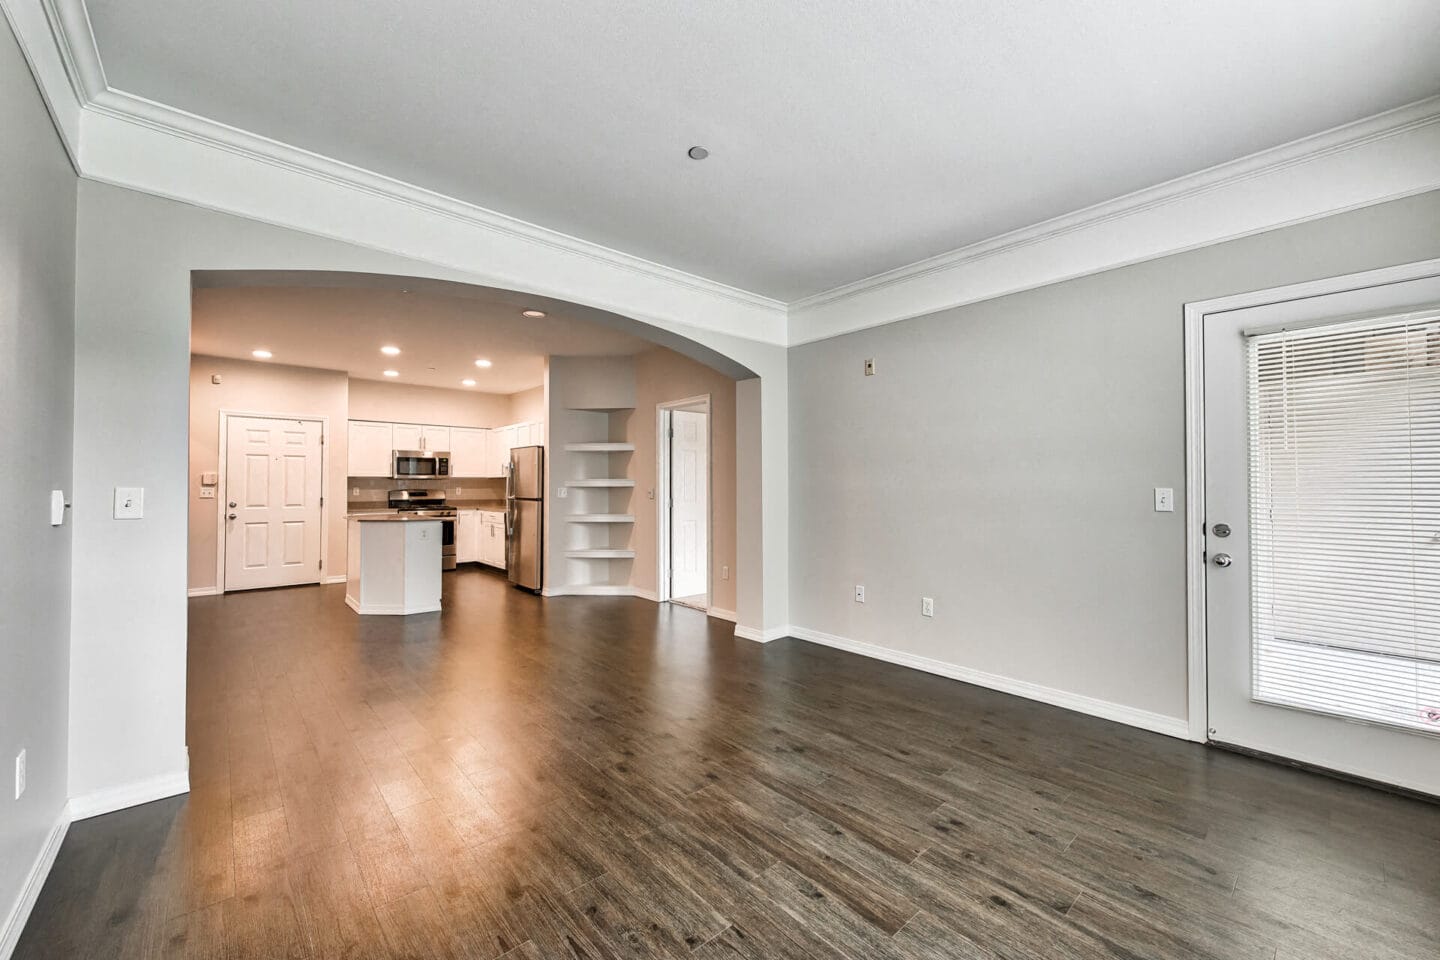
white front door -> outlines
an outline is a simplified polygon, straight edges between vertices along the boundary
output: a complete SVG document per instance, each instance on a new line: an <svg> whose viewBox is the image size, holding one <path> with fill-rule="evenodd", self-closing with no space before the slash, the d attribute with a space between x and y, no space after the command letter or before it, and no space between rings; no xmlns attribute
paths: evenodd
<svg viewBox="0 0 1440 960"><path fill-rule="evenodd" d="M230 591L318 582L321 578L322 425L320 421L233 416L227 417L226 498L223 520L225 547L225 590Z"/></svg>
<svg viewBox="0 0 1440 960"><path fill-rule="evenodd" d="M1287 300L1203 317L1207 698L1210 740L1440 796L1440 308L1440 279L1432 277Z"/></svg>
<svg viewBox="0 0 1440 960"><path fill-rule="evenodd" d="M670 471L671 499L670 538L671 584L670 595L673 599L699 598L708 601L708 522L709 512L708 489L708 413L676 409L671 415Z"/></svg>

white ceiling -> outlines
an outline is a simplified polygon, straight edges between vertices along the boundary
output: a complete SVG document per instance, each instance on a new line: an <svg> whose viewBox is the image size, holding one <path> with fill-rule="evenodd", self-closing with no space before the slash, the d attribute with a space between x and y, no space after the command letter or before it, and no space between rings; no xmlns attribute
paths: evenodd
<svg viewBox="0 0 1440 960"><path fill-rule="evenodd" d="M246 4L208 0L88 0L107 81L117 88L637 255L784 300L795 299L1440 92L1440 4L1430 0L1210 0L1200 3L1099 0L1067 4L1035 0L734 0L728 3L573 2L477 3L453 0L401 6L384 0L252 0ZM684 157L696 142L713 151L703 163Z"/></svg>
<svg viewBox="0 0 1440 960"><path fill-rule="evenodd" d="M231 286L195 288L192 303L192 353L251 360L254 349L269 349L274 355L268 362L349 372L352 377L442 388L510 394L541 385L546 355L631 355L655 346L637 337L553 312L543 320L523 318L515 304L502 301L373 288ZM399 346L403 353L390 358L379 351L383 345ZM474 361L482 357L493 361L489 369L475 368ZM398 378L383 377L384 369L398 370ZM478 381L472 389L461 384L466 377Z"/></svg>

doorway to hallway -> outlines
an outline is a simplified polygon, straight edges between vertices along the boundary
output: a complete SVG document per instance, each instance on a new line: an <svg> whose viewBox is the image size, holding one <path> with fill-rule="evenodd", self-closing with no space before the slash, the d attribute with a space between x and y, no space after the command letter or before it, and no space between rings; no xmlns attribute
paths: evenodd
<svg viewBox="0 0 1440 960"><path fill-rule="evenodd" d="M659 599L707 611L710 604L710 414L710 396L706 395L657 405L657 417L660 489L663 500L656 506L659 517Z"/></svg>

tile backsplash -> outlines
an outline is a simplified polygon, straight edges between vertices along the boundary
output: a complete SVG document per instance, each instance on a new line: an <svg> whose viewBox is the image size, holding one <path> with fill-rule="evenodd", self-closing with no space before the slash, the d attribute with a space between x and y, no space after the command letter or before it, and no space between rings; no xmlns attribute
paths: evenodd
<svg viewBox="0 0 1440 960"><path fill-rule="evenodd" d="M505 482L503 478L447 478L443 481L411 480L397 480L388 478L350 477L347 481L348 501L353 504L386 504L390 489L444 489L449 501L481 501L502 500L505 495Z"/></svg>

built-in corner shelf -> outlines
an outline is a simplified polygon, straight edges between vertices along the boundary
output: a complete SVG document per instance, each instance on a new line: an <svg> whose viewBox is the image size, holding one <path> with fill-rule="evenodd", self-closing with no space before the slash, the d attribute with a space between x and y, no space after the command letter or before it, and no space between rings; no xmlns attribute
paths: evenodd
<svg viewBox="0 0 1440 960"><path fill-rule="evenodd" d="M627 549L615 548L592 548L565 551L567 557L577 559L634 559L635 551Z"/></svg>
<svg viewBox="0 0 1440 960"><path fill-rule="evenodd" d="M570 480L565 482L565 486L573 488L628 488L637 485L633 479L621 478L596 478L592 479Z"/></svg>
<svg viewBox="0 0 1440 960"><path fill-rule="evenodd" d="M567 522L578 523L603 524L629 524L635 522L635 516L624 514L577 514L564 517Z"/></svg>
<svg viewBox="0 0 1440 960"><path fill-rule="evenodd" d="M635 448L635 444L619 442L578 442L564 444L564 450L571 452L610 453L633 452Z"/></svg>

